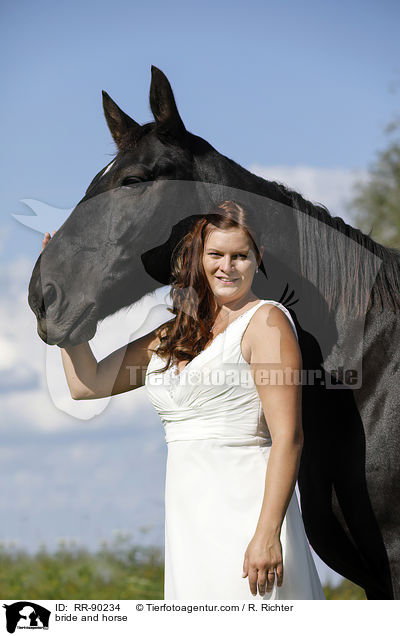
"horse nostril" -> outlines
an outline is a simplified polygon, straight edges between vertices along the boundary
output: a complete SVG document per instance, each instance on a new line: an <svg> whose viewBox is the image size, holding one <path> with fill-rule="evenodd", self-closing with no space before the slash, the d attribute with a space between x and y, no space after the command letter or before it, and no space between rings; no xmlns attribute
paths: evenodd
<svg viewBox="0 0 400 636"><path fill-rule="evenodd" d="M55 288L53 285L49 284L50 285L47 285L43 293L43 302L45 313L49 308L53 303L54 303L57 298L57 293Z"/></svg>

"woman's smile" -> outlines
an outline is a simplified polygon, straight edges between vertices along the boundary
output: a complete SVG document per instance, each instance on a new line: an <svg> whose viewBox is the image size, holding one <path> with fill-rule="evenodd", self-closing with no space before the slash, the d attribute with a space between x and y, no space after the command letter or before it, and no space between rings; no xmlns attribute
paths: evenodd
<svg viewBox="0 0 400 636"><path fill-rule="evenodd" d="M239 280L238 278L232 279L227 279L220 277L217 276L217 278L222 284L227 285L232 285Z"/></svg>

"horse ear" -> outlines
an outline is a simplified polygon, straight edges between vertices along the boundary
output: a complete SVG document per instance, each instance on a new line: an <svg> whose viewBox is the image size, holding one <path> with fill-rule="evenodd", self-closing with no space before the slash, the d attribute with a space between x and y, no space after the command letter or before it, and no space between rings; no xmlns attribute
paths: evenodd
<svg viewBox="0 0 400 636"><path fill-rule="evenodd" d="M153 65L151 67L152 76L150 90L150 106L156 122L156 133L161 138L165 137L172 141L181 139L186 135L186 130L179 114L170 84L163 72Z"/></svg>
<svg viewBox="0 0 400 636"><path fill-rule="evenodd" d="M108 127L115 142L120 151L124 148L133 140L135 131L141 126L120 109L118 106L105 91L102 91L104 112Z"/></svg>

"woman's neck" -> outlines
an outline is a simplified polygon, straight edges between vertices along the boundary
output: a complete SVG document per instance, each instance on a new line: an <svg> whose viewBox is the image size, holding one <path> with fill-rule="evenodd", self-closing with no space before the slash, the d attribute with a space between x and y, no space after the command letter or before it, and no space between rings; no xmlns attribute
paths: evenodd
<svg viewBox="0 0 400 636"><path fill-rule="evenodd" d="M214 322L221 322L229 317L233 317L238 314L243 313L243 311L247 310L248 306L254 303L260 299L251 291L246 297L229 302L219 302L214 296L215 303L215 307Z"/></svg>

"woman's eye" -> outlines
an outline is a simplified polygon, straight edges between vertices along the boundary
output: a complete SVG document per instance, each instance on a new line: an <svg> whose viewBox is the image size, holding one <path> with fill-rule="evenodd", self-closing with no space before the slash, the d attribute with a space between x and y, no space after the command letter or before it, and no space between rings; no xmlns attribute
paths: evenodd
<svg viewBox="0 0 400 636"><path fill-rule="evenodd" d="M234 257L238 256L242 258L247 258L247 255L245 254L236 254L238 255L234 255ZM220 256L220 254L218 253L209 253L209 255L214 256Z"/></svg>

